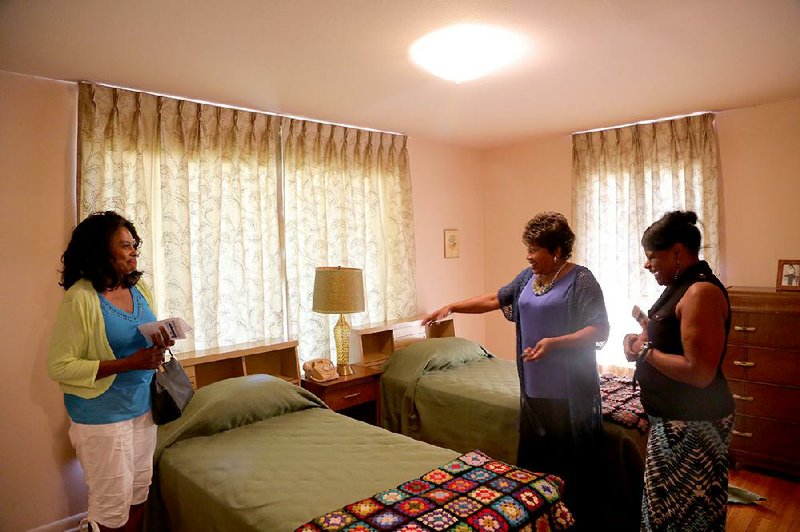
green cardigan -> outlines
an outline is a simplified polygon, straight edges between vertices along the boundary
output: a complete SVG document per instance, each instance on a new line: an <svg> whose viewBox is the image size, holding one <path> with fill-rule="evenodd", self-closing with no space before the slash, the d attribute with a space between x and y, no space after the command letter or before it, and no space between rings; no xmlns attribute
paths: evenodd
<svg viewBox="0 0 800 532"><path fill-rule="evenodd" d="M73 394L85 399L96 398L110 388L116 375L96 379L101 360L114 360L115 356L110 346L105 333L105 326L98 296L90 281L82 278L67 290L58 310L48 353L48 372L50 377L59 383L63 392ZM155 313L151 292L145 283L140 280L136 286L145 298Z"/></svg>

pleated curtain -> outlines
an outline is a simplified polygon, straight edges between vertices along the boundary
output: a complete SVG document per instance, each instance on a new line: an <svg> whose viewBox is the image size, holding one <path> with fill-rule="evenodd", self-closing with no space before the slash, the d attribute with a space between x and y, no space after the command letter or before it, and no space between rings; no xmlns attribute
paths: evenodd
<svg viewBox="0 0 800 532"><path fill-rule="evenodd" d="M605 364L625 364L621 346L621 337L637 328L629 312L635 303L647 311L663 289L656 284L651 274L643 269L644 256L640 241L644 230L666 212L674 210L692 210L697 213L703 238L701 255L716 273L718 268L719 246L718 224L719 198L717 142L711 112L678 118L573 135L573 206L571 223L576 234L575 259L591 269L603 287L612 327L611 337L598 359Z"/></svg>
<svg viewBox="0 0 800 532"><path fill-rule="evenodd" d="M413 218L405 136L361 130L194 102L82 82L79 93L78 172L78 219L94 211L114 209L132 221L144 242L139 265L154 288L159 317L182 316L194 327L192 338L179 346L182 351L257 342L298 338L302 360L329 354L332 317L311 312L314 271L317 266L340 265L365 269L366 311L349 317L354 324L416 315L416 299Z"/></svg>
<svg viewBox="0 0 800 532"><path fill-rule="evenodd" d="M315 265L362 268L364 274L365 312L346 316L351 326L416 316L415 255L411 190L406 137L398 135L290 119L284 119L285 209L289 336L302 339L301 359L324 356L333 349L330 332L338 316L311 313Z"/></svg>

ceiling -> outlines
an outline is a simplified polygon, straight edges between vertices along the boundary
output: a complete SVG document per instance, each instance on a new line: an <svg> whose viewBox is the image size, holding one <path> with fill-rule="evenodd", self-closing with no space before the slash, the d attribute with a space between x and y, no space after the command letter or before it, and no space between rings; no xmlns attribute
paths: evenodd
<svg viewBox="0 0 800 532"><path fill-rule="evenodd" d="M65 80L87 80L242 107L395 132L477 148L497 146L536 136L560 134L700 111L718 111L800 97L800 0L241 0L0 0L0 70ZM408 61L408 46L423 34L456 22L481 22L500 25L526 35L530 51L520 63L488 77L459 85L437 79Z"/></svg>

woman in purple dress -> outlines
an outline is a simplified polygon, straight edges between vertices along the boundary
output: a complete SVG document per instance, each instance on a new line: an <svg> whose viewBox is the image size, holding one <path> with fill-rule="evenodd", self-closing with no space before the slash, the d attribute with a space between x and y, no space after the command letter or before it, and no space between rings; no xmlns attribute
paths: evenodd
<svg viewBox="0 0 800 532"><path fill-rule="evenodd" d="M595 352L608 338L609 326L602 290L589 269L569 261L575 237L564 216L558 213L546 212L538 214L527 223L523 235L530 267L522 271L508 284L497 291L447 305L425 317L422 324L439 320L452 313L480 313L501 309L506 317L516 324L517 364L520 381L521 411L518 465L531 470L557 474L565 480L565 500L575 515L577 526L588 525L601 511L592 503L601 497L592 491L592 486L602 485L602 412Z"/></svg>

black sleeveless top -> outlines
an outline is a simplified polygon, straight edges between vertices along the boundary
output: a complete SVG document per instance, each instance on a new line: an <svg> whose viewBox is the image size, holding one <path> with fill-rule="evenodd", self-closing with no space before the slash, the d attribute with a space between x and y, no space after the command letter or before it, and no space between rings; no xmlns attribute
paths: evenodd
<svg viewBox="0 0 800 532"><path fill-rule="evenodd" d="M733 399L726 380L721 369L725 354L724 347L714 380L704 388L700 388L676 381L668 377L647 362L637 364L636 376L641 388L641 400L647 414L672 420L713 420L725 417L734 411ZM722 290L728 303L728 316L725 323L725 339L726 345L731 322L729 298L725 288L704 260L687 267L672 285L667 287L648 313L649 318L648 335L655 348L662 352L677 356L683 356L684 352L680 331L680 321L676 315L676 306L690 286L697 282L710 282Z"/></svg>

